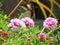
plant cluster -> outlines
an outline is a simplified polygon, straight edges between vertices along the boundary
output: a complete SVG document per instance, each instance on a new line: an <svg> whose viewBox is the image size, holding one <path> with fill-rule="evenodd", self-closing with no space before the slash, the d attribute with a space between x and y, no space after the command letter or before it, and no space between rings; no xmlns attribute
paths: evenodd
<svg viewBox="0 0 60 45"><path fill-rule="evenodd" d="M0 14L0 45L59 45L60 41L60 31L59 33L60 25L58 24L58 20L52 17L50 17L46 18L44 22L43 21L43 26L41 27L39 27L39 25L34 24L34 22L31 18L27 17L21 19L15 18L14 18L10 20L5 20L7 16L4 15L3 17L3 14ZM56 32L57 32L57 33L56 34Z"/></svg>

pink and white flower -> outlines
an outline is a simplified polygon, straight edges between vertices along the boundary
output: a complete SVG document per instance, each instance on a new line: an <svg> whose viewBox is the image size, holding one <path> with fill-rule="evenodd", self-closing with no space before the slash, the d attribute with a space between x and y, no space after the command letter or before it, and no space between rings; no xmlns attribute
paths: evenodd
<svg viewBox="0 0 60 45"><path fill-rule="evenodd" d="M39 39L43 41L44 40L46 39L46 35L43 33L39 33L41 34L38 34Z"/></svg>
<svg viewBox="0 0 60 45"><path fill-rule="evenodd" d="M11 27L13 28L11 29L18 29L22 27L26 27L25 23L23 21L16 18L13 19L12 18L8 26Z"/></svg>
<svg viewBox="0 0 60 45"><path fill-rule="evenodd" d="M28 17L21 19L23 21L28 25L31 27L34 27L34 23L32 19Z"/></svg>
<svg viewBox="0 0 60 45"><path fill-rule="evenodd" d="M43 26L49 29L50 30L56 27L57 27L57 23L58 23L57 19L50 17L49 17L43 22Z"/></svg>

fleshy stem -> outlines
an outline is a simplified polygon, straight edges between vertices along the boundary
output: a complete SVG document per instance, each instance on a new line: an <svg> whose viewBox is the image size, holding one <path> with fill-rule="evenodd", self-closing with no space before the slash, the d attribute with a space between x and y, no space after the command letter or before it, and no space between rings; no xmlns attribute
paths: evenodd
<svg viewBox="0 0 60 45"><path fill-rule="evenodd" d="M44 27L41 32L42 33L44 31L45 27Z"/></svg>
<svg viewBox="0 0 60 45"><path fill-rule="evenodd" d="M18 18L20 19L23 15L23 13L21 13L21 14Z"/></svg>
<svg viewBox="0 0 60 45"><path fill-rule="evenodd" d="M54 0L54 4L56 4L60 9L60 4L55 1Z"/></svg>
<svg viewBox="0 0 60 45"><path fill-rule="evenodd" d="M4 38L0 37L0 39L4 40L5 42L6 40Z"/></svg>
<svg viewBox="0 0 60 45"><path fill-rule="evenodd" d="M34 2L41 6L51 13L51 14L55 19L56 17L53 12L52 12L50 8L49 8L38 0L32 0L32 2Z"/></svg>
<svg viewBox="0 0 60 45"><path fill-rule="evenodd" d="M52 30L45 35L47 36L53 32L54 31L60 28L60 25L59 27Z"/></svg>
<svg viewBox="0 0 60 45"><path fill-rule="evenodd" d="M53 1L50 1L51 9L52 12L53 10ZM51 12L50 15L48 16L51 16Z"/></svg>
<svg viewBox="0 0 60 45"><path fill-rule="evenodd" d="M4 30L1 26L0 29L4 31Z"/></svg>

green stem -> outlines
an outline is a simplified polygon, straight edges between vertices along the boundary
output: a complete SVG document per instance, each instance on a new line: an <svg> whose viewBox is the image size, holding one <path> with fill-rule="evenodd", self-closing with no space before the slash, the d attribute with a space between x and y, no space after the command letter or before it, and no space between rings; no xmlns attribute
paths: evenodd
<svg viewBox="0 0 60 45"><path fill-rule="evenodd" d="M56 30L53 30L52 32L52 30L45 35L47 36L53 32L54 31Z"/></svg>
<svg viewBox="0 0 60 45"><path fill-rule="evenodd" d="M51 7L51 11L53 11L53 1L50 1ZM51 12L50 15L51 17Z"/></svg>
<svg viewBox="0 0 60 45"><path fill-rule="evenodd" d="M39 8L40 6L44 8L51 13L52 16L56 18L56 17L53 12L52 12L50 8L49 8L38 0L31 0L34 2L38 4L39 6L40 4Z"/></svg>
<svg viewBox="0 0 60 45"><path fill-rule="evenodd" d="M42 33L44 31L45 27L44 27L41 32Z"/></svg>
<svg viewBox="0 0 60 45"><path fill-rule="evenodd" d="M1 26L0 28L1 30L5 31Z"/></svg>
<svg viewBox="0 0 60 45"><path fill-rule="evenodd" d="M1 39L5 41L5 39L1 37L0 38Z"/></svg>
<svg viewBox="0 0 60 45"><path fill-rule="evenodd" d="M52 30L45 35L47 36L53 32L54 31L60 28L60 25L59 27Z"/></svg>
<svg viewBox="0 0 60 45"><path fill-rule="evenodd" d="M21 13L21 14L18 18L20 19L23 15L23 13Z"/></svg>

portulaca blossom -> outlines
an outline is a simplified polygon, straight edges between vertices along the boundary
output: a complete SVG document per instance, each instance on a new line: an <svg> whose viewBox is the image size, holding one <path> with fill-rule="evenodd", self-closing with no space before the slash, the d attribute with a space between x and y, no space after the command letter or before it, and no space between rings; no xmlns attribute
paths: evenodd
<svg viewBox="0 0 60 45"><path fill-rule="evenodd" d="M25 18L20 19L23 21L28 25L30 26L28 27L34 27L34 22L31 18L27 17Z"/></svg>
<svg viewBox="0 0 60 45"><path fill-rule="evenodd" d="M46 35L43 33L39 33L41 34L38 34L39 39L43 41L44 40L46 39Z"/></svg>
<svg viewBox="0 0 60 45"><path fill-rule="evenodd" d="M56 27L57 27L57 23L58 23L57 19L50 17L49 17L43 22L43 26L49 29L50 30Z"/></svg>
<svg viewBox="0 0 60 45"><path fill-rule="evenodd" d="M12 18L8 26L11 27L13 28L11 29L17 29L21 28L26 27L24 22L23 21L16 18L13 19Z"/></svg>

